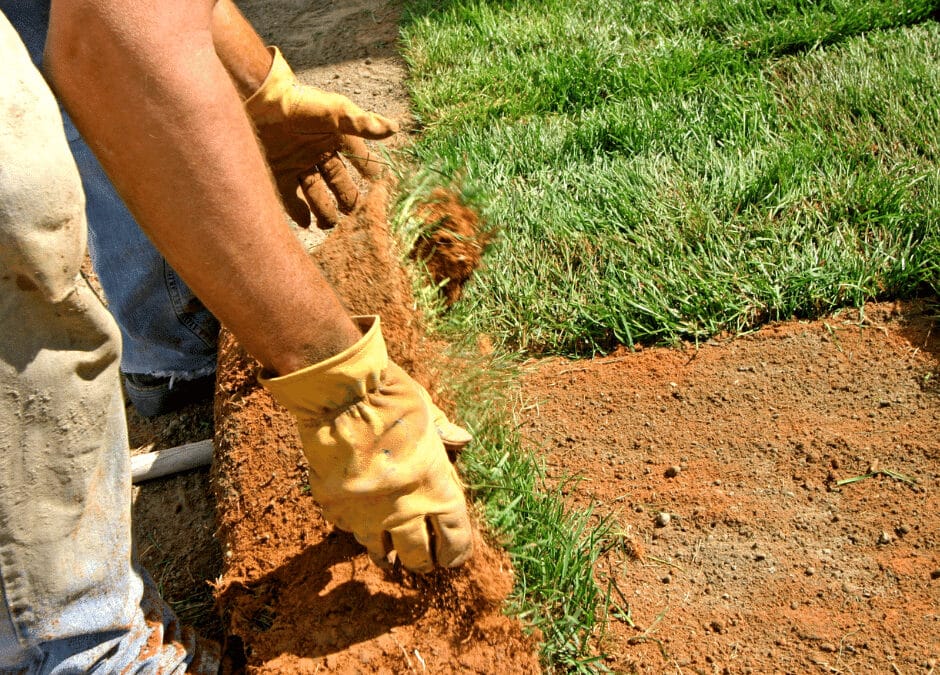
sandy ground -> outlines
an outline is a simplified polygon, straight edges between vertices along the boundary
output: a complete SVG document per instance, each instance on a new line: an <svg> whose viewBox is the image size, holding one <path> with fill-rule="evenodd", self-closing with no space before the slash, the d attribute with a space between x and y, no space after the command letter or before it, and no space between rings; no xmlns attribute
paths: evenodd
<svg viewBox="0 0 940 675"><path fill-rule="evenodd" d="M923 303L867 305L863 320L855 310L819 321L783 323L744 337L680 349L651 349L587 361L549 360L535 363L522 388L531 401L522 427L531 447L544 455L550 476L580 475L569 491L573 502L611 520L614 536L595 573L602 587L615 587L609 631L601 643L615 672L930 673L940 655L940 385L940 305Z"/></svg>

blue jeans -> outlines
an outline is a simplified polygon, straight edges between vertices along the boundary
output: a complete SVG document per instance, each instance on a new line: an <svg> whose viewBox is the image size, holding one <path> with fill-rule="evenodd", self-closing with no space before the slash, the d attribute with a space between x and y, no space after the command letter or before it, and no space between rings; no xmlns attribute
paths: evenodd
<svg viewBox="0 0 940 675"><path fill-rule="evenodd" d="M212 374L215 370L219 324L165 260L142 231L118 195L104 171L66 113L62 111L66 136L79 169L86 198L86 211L89 231L88 246L94 268L105 294L111 312L117 321L121 332L123 353L120 367L123 372L190 380ZM39 68L47 32L50 0L0 0L0 8L20 34L34 64Z"/></svg>

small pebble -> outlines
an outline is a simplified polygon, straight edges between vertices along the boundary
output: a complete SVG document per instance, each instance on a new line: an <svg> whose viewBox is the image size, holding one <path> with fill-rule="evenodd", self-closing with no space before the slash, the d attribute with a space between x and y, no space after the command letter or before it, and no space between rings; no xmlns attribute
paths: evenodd
<svg viewBox="0 0 940 675"><path fill-rule="evenodd" d="M940 579L940 569L936 569L932 571L931 572L930 576L932 580L935 580Z"/></svg>
<svg viewBox="0 0 940 675"><path fill-rule="evenodd" d="M659 512L655 518L655 525L658 527L666 527L670 523L672 518L670 514L665 512Z"/></svg>
<svg viewBox="0 0 940 675"><path fill-rule="evenodd" d="M808 576L813 576L816 572L815 568L811 566L805 569L805 574Z"/></svg>
<svg viewBox="0 0 940 675"><path fill-rule="evenodd" d="M681 471L681 467L677 466L671 466L665 470L665 477L669 478L673 478L677 476Z"/></svg>
<svg viewBox="0 0 940 675"><path fill-rule="evenodd" d="M878 541L878 545L884 545L889 544L892 540L891 536L888 532L884 531L879 535Z"/></svg>

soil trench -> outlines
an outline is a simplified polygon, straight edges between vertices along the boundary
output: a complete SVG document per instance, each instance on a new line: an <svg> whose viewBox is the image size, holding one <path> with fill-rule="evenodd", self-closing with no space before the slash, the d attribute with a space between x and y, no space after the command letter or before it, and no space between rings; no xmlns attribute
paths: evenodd
<svg viewBox="0 0 940 675"><path fill-rule="evenodd" d="M513 585L507 556L478 538L473 559L460 569L419 576L376 568L356 540L325 522L307 491L306 465L292 418L256 383L257 364L245 355L230 335L224 335L220 353L220 373L216 398L216 456L213 470L224 565L216 590L233 660L228 667L258 673L352 672L373 673L426 672L493 673L493 663L504 663L507 673L539 672L535 642L524 634L520 623L502 614L502 604ZM354 314L380 314L390 355L426 385L433 384L408 279L391 244L386 222L387 191L376 185L355 217L346 219L315 254L328 279Z"/></svg>

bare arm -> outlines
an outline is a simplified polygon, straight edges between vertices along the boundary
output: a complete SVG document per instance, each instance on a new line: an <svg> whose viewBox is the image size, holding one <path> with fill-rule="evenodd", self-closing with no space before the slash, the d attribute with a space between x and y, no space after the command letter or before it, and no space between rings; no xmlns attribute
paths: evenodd
<svg viewBox="0 0 940 675"><path fill-rule="evenodd" d="M156 3L115 0L53 0L45 65L56 91L144 230L193 290L264 366L280 374L288 373L332 355L354 343L361 335L324 279L285 224L275 189L238 95L214 49L212 27L213 3L209 0L166 0Z"/></svg>
<svg viewBox="0 0 940 675"><path fill-rule="evenodd" d="M246 100L260 87L272 66L272 55L261 38L231 0L217 0L214 5L212 19L212 33L216 52L229 73L241 97Z"/></svg>

